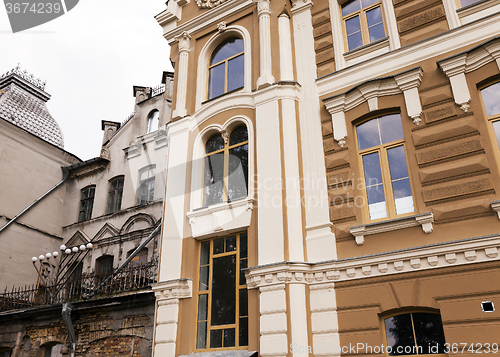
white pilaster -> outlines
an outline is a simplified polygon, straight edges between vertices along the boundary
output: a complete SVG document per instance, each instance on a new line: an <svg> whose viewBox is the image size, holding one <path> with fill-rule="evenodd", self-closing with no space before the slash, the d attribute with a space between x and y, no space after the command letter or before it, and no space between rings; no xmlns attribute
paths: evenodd
<svg viewBox="0 0 500 357"><path fill-rule="evenodd" d="M290 314L291 338L291 342L297 346L308 346L307 310L305 285L305 282L301 284L289 284ZM291 353L295 357L308 357L309 355L306 348L301 350L304 352L297 352Z"/></svg>
<svg viewBox="0 0 500 357"><path fill-rule="evenodd" d="M185 202L187 155L189 135L188 129L189 121L189 117L175 122L171 122L167 128L167 136L169 143L169 153L168 153L166 190L164 204L162 237L161 244L161 256L169 259L161 259L159 270L159 281L171 280L180 278L181 270L182 243L184 227L186 221L184 207Z"/></svg>
<svg viewBox="0 0 500 357"><path fill-rule="evenodd" d="M335 237L331 230L332 225L329 219L329 202L327 192L326 175L322 139L320 114L319 97L315 80L316 76L316 63L314 47L314 41L311 12L312 3L308 0L304 2L299 0L294 2L291 10L294 29L294 41L296 58L297 80L301 86L299 109L302 154L304 191L304 200L306 216L306 226L307 258L309 262L336 259Z"/></svg>
<svg viewBox="0 0 500 357"><path fill-rule="evenodd" d="M290 18L287 13L283 12L278 18L279 36L280 60L280 71L281 81L291 81L294 79L293 72L292 54L290 24Z"/></svg>
<svg viewBox="0 0 500 357"><path fill-rule="evenodd" d="M260 288L260 347L259 354L263 357L286 357L288 345L287 334L286 296L285 283Z"/></svg>
<svg viewBox="0 0 500 357"><path fill-rule="evenodd" d="M316 357L329 357L340 356L340 341L338 327L338 316L337 311L336 296L333 283L320 284L310 285L310 298L311 318L313 341L313 346L323 348L315 348L314 353Z"/></svg>
<svg viewBox="0 0 500 357"><path fill-rule="evenodd" d="M282 186L281 150L279 112L277 86L273 86L258 91L255 96L256 130L257 176L258 189L257 193L258 211L258 264L260 265L284 261L283 203Z"/></svg>
<svg viewBox="0 0 500 357"><path fill-rule="evenodd" d="M467 56L467 52L459 56L455 56L438 62L438 64L445 74L449 78L454 98L457 105L459 105L464 112L468 111L471 98L466 79L465 74Z"/></svg>
<svg viewBox="0 0 500 357"><path fill-rule="evenodd" d="M179 50L179 54L178 75L177 85L176 108L172 114L172 118L175 119L184 117L187 113L186 106L187 84L188 76L188 65L190 46L190 42L191 36L187 32L183 32L182 34L177 37Z"/></svg>
<svg viewBox="0 0 500 357"><path fill-rule="evenodd" d="M257 5L259 21L260 64L260 76L257 81L257 88L264 84L271 84L276 81L272 75L271 45L270 15L270 0L257 0Z"/></svg>
<svg viewBox="0 0 500 357"><path fill-rule="evenodd" d="M179 316L179 299L188 298L192 297L192 281L189 279L179 279L155 284L152 286L156 299L155 323L153 349L153 357L175 357L177 333L177 327Z"/></svg>

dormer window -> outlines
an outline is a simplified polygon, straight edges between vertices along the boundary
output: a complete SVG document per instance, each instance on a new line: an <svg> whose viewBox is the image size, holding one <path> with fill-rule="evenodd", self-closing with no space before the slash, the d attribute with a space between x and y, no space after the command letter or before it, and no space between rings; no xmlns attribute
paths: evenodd
<svg viewBox="0 0 500 357"><path fill-rule="evenodd" d="M221 95L243 87L244 85L244 41L240 38L233 37L225 40L216 47L211 56L209 63L209 88L208 99L214 98Z"/></svg>
<svg viewBox="0 0 500 357"><path fill-rule="evenodd" d="M148 116L148 129L147 133L150 133L158 130L159 124L159 112L158 110L154 110L150 112Z"/></svg>

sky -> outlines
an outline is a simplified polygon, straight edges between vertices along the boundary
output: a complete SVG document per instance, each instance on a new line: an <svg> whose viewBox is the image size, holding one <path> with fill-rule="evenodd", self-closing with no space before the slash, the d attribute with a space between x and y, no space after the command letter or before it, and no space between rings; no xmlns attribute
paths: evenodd
<svg viewBox="0 0 500 357"><path fill-rule="evenodd" d="M22 69L46 81L45 91L52 96L47 105L49 111L61 128L64 138L64 149L84 160L99 156L102 141L101 120L121 122L134 111L133 85L154 86L161 84L162 71L173 71L169 58L169 47L154 16L166 9L165 0L80 0L78 4L64 15L45 24L14 34L11 29L5 7L0 4L0 75L12 69L19 63Z"/></svg>

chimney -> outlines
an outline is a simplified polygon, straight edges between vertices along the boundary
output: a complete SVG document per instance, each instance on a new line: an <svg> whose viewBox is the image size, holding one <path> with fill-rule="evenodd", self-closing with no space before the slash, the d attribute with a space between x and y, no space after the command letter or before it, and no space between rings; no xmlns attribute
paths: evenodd
<svg viewBox="0 0 500 357"><path fill-rule="evenodd" d="M102 129L104 132L102 145L103 145L111 138L121 125L121 123L104 120L101 121L102 125Z"/></svg>

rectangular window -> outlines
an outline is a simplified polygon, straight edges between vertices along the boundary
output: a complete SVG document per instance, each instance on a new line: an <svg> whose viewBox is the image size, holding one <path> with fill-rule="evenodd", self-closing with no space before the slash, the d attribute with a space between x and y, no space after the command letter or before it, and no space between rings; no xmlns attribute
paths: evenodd
<svg viewBox="0 0 500 357"><path fill-rule="evenodd" d="M139 205L154 201L155 174L155 168L156 167L152 166L140 172L139 182L138 197L138 203Z"/></svg>
<svg viewBox="0 0 500 357"><path fill-rule="evenodd" d="M347 51L350 51L362 46L381 39L385 37L385 32L382 14L381 2L377 0L348 0L341 5L341 9L345 35Z"/></svg>
<svg viewBox="0 0 500 357"><path fill-rule="evenodd" d="M110 181L109 193L108 194L107 214L115 212L120 211L121 207L122 197L123 193L124 177L119 177Z"/></svg>
<svg viewBox="0 0 500 357"><path fill-rule="evenodd" d="M500 149L500 101L498 100L500 97L500 82L497 82L486 87L480 90L481 95L487 118L492 124L494 136L496 140L498 146Z"/></svg>
<svg viewBox="0 0 500 357"><path fill-rule="evenodd" d="M78 222L86 221L91 219L94 199L95 193L95 186L91 186L84 188L81 192L81 198L80 205Z"/></svg>
<svg viewBox="0 0 500 357"><path fill-rule="evenodd" d="M243 270L248 267L247 240L247 233L241 233L222 238L217 238L201 242L199 253L198 302L196 347L198 350L224 348L236 348L248 345L248 296L245 276Z"/></svg>
<svg viewBox="0 0 500 357"><path fill-rule="evenodd" d="M356 129L358 144L358 148L361 158L361 162L366 189L369 219L374 220L414 212L414 207L412 193L406 159L404 144L404 137L400 114L393 114L370 120L358 125Z"/></svg>

